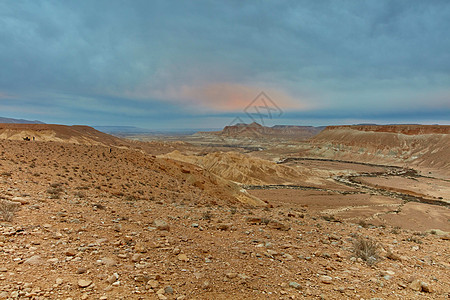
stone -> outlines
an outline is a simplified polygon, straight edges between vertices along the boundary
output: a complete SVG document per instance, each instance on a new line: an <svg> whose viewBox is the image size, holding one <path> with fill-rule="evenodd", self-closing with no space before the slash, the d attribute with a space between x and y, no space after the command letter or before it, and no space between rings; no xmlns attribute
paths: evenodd
<svg viewBox="0 0 450 300"><path fill-rule="evenodd" d="M169 231L170 229L170 228L167 222L163 220L159 219L155 219L153 223L153 226L159 230L164 231Z"/></svg>
<svg viewBox="0 0 450 300"><path fill-rule="evenodd" d="M44 263L40 255L35 255L29 258L24 261L24 264L36 265L40 265Z"/></svg>
<svg viewBox="0 0 450 300"><path fill-rule="evenodd" d="M16 202L22 205L29 204L29 201L24 198L20 197L14 197L10 200L13 202Z"/></svg>
<svg viewBox="0 0 450 300"><path fill-rule="evenodd" d="M230 279L233 279L237 277L237 273L231 272L227 273L226 272L226 277Z"/></svg>
<svg viewBox="0 0 450 300"><path fill-rule="evenodd" d="M221 223L216 225L217 230L227 231L228 230L232 227L232 223Z"/></svg>
<svg viewBox="0 0 450 300"><path fill-rule="evenodd" d="M73 249L68 249L65 251L65 255L68 256L75 256L77 252Z"/></svg>
<svg viewBox="0 0 450 300"><path fill-rule="evenodd" d="M183 254L179 254L177 257L179 261L181 261L188 262L189 260L189 259L186 254L182 253Z"/></svg>
<svg viewBox="0 0 450 300"><path fill-rule="evenodd" d="M270 221L267 226L271 228L283 231L288 231L290 228L290 226L288 225L275 220L270 220Z"/></svg>
<svg viewBox="0 0 450 300"><path fill-rule="evenodd" d="M165 294L173 294L174 292L173 288L171 286L167 286L164 288Z"/></svg>
<svg viewBox="0 0 450 300"><path fill-rule="evenodd" d="M83 267L79 267L77 270L77 274L83 274L87 272L87 268Z"/></svg>
<svg viewBox="0 0 450 300"><path fill-rule="evenodd" d="M388 249L386 256L388 259L400 261L402 260L400 256L396 254L389 250Z"/></svg>
<svg viewBox="0 0 450 300"><path fill-rule="evenodd" d="M136 252L141 253L146 253L147 251L147 250L144 244L142 243L136 243L135 247L134 248Z"/></svg>
<svg viewBox="0 0 450 300"><path fill-rule="evenodd" d="M150 280L146 283L153 289L155 289L159 287L159 282L155 280Z"/></svg>
<svg viewBox="0 0 450 300"><path fill-rule="evenodd" d="M421 291L422 288L421 281L417 279L413 281L409 284L409 288L415 291Z"/></svg>
<svg viewBox="0 0 450 300"><path fill-rule="evenodd" d="M208 289L212 286L211 285L209 281L204 281L202 284L202 288L204 289Z"/></svg>
<svg viewBox="0 0 450 300"><path fill-rule="evenodd" d="M324 275L320 276L320 281L323 283L327 284L331 284L333 279L332 278L332 277Z"/></svg>
<svg viewBox="0 0 450 300"><path fill-rule="evenodd" d="M78 286L81 288L85 288L91 285L92 283L92 281L88 279L87 280L85 279L79 279L78 282Z"/></svg>
<svg viewBox="0 0 450 300"><path fill-rule="evenodd" d="M112 275L108 277L106 281L110 284L112 284L118 280L119 279L119 275L116 273L112 274Z"/></svg>
<svg viewBox="0 0 450 300"><path fill-rule="evenodd" d="M55 282L57 286L58 285L61 285L63 283L63 279L61 278L57 278Z"/></svg>
<svg viewBox="0 0 450 300"><path fill-rule="evenodd" d="M131 260L134 262L139 262L141 260L142 256L141 254L137 253L136 253L132 256Z"/></svg>
<svg viewBox="0 0 450 300"><path fill-rule="evenodd" d="M102 264L106 265L108 267L116 266L117 265L117 261L113 258L107 257L103 257L105 258L101 258L101 260Z"/></svg>
<svg viewBox="0 0 450 300"><path fill-rule="evenodd" d="M289 287L293 288L298 290L301 289L301 285L298 283L294 281L290 281L292 282L289 282Z"/></svg>
<svg viewBox="0 0 450 300"><path fill-rule="evenodd" d="M421 287L422 291L428 293L432 293L433 291L429 284L425 282L421 281Z"/></svg>

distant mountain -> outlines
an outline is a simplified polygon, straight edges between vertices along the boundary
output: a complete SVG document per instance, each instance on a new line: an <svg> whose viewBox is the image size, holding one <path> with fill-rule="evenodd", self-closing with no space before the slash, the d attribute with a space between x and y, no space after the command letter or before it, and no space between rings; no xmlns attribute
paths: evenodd
<svg viewBox="0 0 450 300"><path fill-rule="evenodd" d="M20 119L16 119L10 118L0 117L0 123L7 123L24 124L46 124L40 121L34 120L35 121Z"/></svg>
<svg viewBox="0 0 450 300"><path fill-rule="evenodd" d="M256 138L260 137L277 138L304 139L308 139L316 135L326 127L301 126L289 125L277 125L270 127L264 126L255 122L249 124L239 123L231 126L227 126L221 131L213 132L208 133L212 134L229 137L251 137ZM204 134L208 134L207 132L201 132Z"/></svg>
<svg viewBox="0 0 450 300"><path fill-rule="evenodd" d="M136 135L163 136L174 136L191 135L199 131L196 129L164 129L152 130L131 126L93 126L95 129L105 133L114 135L122 137L127 137Z"/></svg>
<svg viewBox="0 0 450 300"><path fill-rule="evenodd" d="M147 133L151 132L150 130L133 126L92 126L97 130L106 133L111 134L115 134L119 133L124 134L124 133L128 134L139 133Z"/></svg>

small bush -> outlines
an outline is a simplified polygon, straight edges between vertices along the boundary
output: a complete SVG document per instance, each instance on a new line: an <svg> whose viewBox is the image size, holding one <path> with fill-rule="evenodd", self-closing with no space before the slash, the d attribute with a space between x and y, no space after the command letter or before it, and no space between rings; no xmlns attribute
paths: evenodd
<svg viewBox="0 0 450 300"><path fill-rule="evenodd" d="M62 188L60 183L54 183L52 184L51 184L49 189L47 189L47 193L49 194L51 199L60 199L60 196L63 191L63 188Z"/></svg>
<svg viewBox="0 0 450 300"><path fill-rule="evenodd" d="M213 216L211 212L212 211L207 211L203 213L202 218L204 220L211 220Z"/></svg>
<svg viewBox="0 0 450 300"><path fill-rule="evenodd" d="M82 199L86 197L85 193L81 192L82 191L78 191L74 193L74 196L79 198Z"/></svg>
<svg viewBox="0 0 450 300"><path fill-rule="evenodd" d="M353 251L356 257L360 258L367 262L370 265L375 264L379 259L378 251L379 245L377 242L369 238L365 238L359 237L354 241L353 246Z"/></svg>
<svg viewBox="0 0 450 300"><path fill-rule="evenodd" d="M2 220L8 222L12 221L13 217L14 217L15 213L19 208L19 204L18 203L6 200L0 200L0 216Z"/></svg>

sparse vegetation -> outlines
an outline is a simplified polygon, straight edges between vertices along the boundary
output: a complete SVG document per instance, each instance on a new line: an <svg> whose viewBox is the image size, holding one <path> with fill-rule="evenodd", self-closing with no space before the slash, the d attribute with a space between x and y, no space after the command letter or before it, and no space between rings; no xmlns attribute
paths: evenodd
<svg viewBox="0 0 450 300"><path fill-rule="evenodd" d="M212 216L212 215L211 211L207 210L209 211L204 212L202 216L202 219L205 220L211 220Z"/></svg>
<svg viewBox="0 0 450 300"><path fill-rule="evenodd" d="M10 222L14 218L15 212L19 209L19 205L18 203L6 200L0 200L0 216L3 221Z"/></svg>
<svg viewBox="0 0 450 300"><path fill-rule="evenodd" d="M395 226L391 231L392 234L399 234L401 230L402 229L398 226Z"/></svg>
<svg viewBox="0 0 450 300"><path fill-rule="evenodd" d="M379 249L379 244L375 241L374 240L369 238L357 237L354 241L353 246L353 250L355 257L360 258L370 265L377 263L379 261L379 257L378 253Z"/></svg>
<svg viewBox="0 0 450 300"><path fill-rule="evenodd" d="M62 185L61 183L52 183L51 185L50 183L50 187L51 188L47 189L47 193L49 194L51 199L60 199L61 193L63 192Z"/></svg>

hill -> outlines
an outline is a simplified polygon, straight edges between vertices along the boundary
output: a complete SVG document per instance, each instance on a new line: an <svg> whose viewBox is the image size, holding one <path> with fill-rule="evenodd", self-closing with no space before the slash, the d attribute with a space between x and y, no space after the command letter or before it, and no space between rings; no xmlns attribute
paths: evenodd
<svg viewBox="0 0 450 300"><path fill-rule="evenodd" d="M319 133L324 127L303 126L285 125L277 125L270 127L264 126L258 123L254 122L250 124L239 123L235 125L227 126L221 131L211 132L200 132L203 134L212 134L225 137L229 137L238 138L242 137L259 138L277 138L300 139L307 139L312 137Z"/></svg>
<svg viewBox="0 0 450 300"><path fill-rule="evenodd" d="M176 160L188 162L201 167L221 177L241 184L250 185L277 184L295 184L308 182L320 185L320 179L310 171L299 167L293 168L266 160L235 152L214 152L203 156L189 155L184 155L177 150L161 156Z"/></svg>
<svg viewBox="0 0 450 300"><path fill-rule="evenodd" d="M398 164L417 167L438 169L446 173L450 173L450 157L449 153L450 145L450 126L440 125L351 125L347 126L329 126L319 134L310 140L314 147L310 154L328 158L354 160L365 162L374 162Z"/></svg>
<svg viewBox="0 0 450 300"><path fill-rule="evenodd" d="M91 127L78 125L72 126L48 124L0 124L0 139L17 140L22 140L27 139L38 141L51 141L67 143L93 145L116 146L125 146L129 144L128 142L96 130Z"/></svg>

